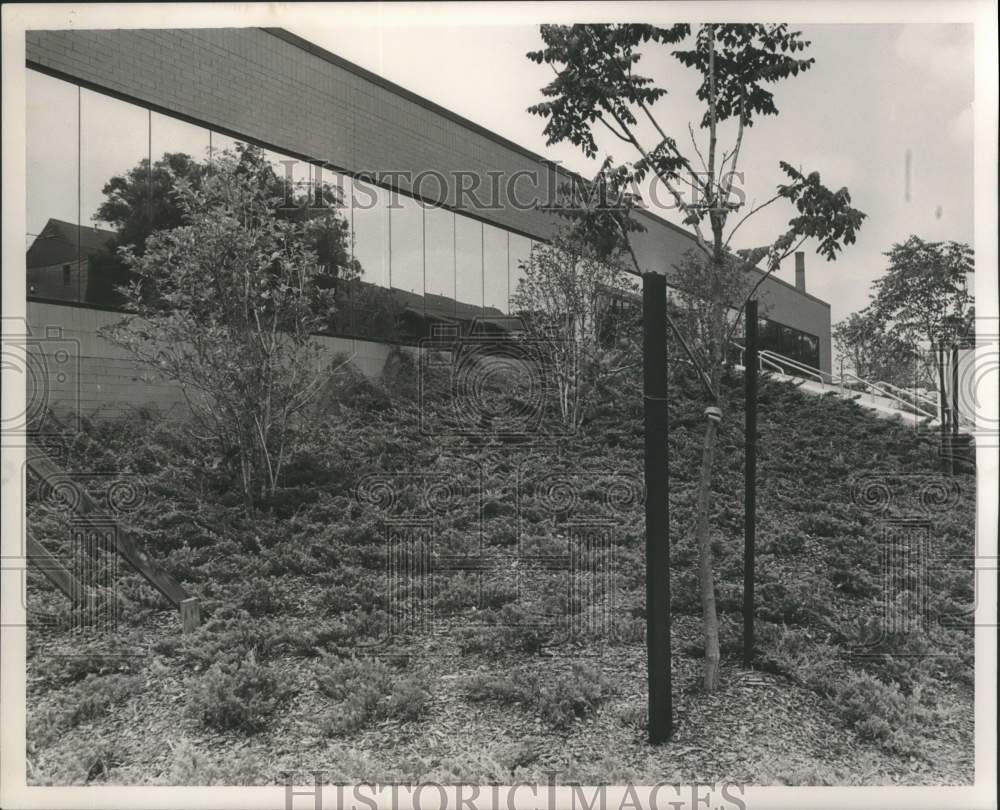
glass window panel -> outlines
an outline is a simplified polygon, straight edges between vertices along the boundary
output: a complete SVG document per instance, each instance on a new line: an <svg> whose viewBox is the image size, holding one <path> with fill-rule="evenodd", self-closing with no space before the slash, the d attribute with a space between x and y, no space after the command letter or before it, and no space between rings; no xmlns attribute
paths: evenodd
<svg viewBox="0 0 1000 810"><path fill-rule="evenodd" d="M355 257L360 264L363 281L385 288L389 288L389 231L388 192L378 187L355 179L352 184L352 214Z"/></svg>
<svg viewBox="0 0 1000 810"><path fill-rule="evenodd" d="M425 291L428 297L427 302L428 311L440 316L455 318L455 270L455 214L447 209L429 206L424 209L425 225L426 264Z"/></svg>
<svg viewBox="0 0 1000 810"><path fill-rule="evenodd" d="M78 186L79 88L28 69L26 76L26 234L27 295L66 300L80 300L83 296L84 274L81 269L78 247L79 203ZM69 267L68 282L65 274Z"/></svg>
<svg viewBox="0 0 1000 810"><path fill-rule="evenodd" d="M150 136L152 167L149 178L150 184L149 231L177 227L183 223L183 217L174 192L176 177L182 177L196 183L205 169L208 160L210 132L206 129L154 112L150 116Z"/></svg>
<svg viewBox="0 0 1000 810"><path fill-rule="evenodd" d="M303 176L306 187L310 194L310 204L314 206L334 206L345 220L350 221L350 178L324 165L303 163Z"/></svg>
<svg viewBox="0 0 1000 810"><path fill-rule="evenodd" d="M509 262L510 266L508 277L509 281L509 297L513 298L517 292L518 284L525 274L524 267L529 264L532 245L532 240L526 237L510 233L510 240L509 244L510 254ZM509 311L513 312L513 306L509 306Z"/></svg>
<svg viewBox="0 0 1000 810"><path fill-rule="evenodd" d="M398 193L389 205L390 223L391 258L390 268L391 286L422 297L424 291L423 272L423 208L416 200ZM407 302L408 307L422 309L422 301Z"/></svg>
<svg viewBox="0 0 1000 810"><path fill-rule="evenodd" d="M154 163L162 160L166 154L181 154L186 155L196 162L200 163L208 159L210 135L209 130L171 117L152 112L150 119L151 152Z"/></svg>
<svg viewBox="0 0 1000 810"><path fill-rule="evenodd" d="M467 319L481 314L483 299L483 248L482 237L483 227L481 223L456 213L455 218L456 264L456 297L458 301L457 309L460 319Z"/></svg>
<svg viewBox="0 0 1000 810"><path fill-rule="evenodd" d="M148 191L147 182L149 151L149 110L94 92L85 89L81 91L81 223L118 229L124 217L136 215L141 199L140 189ZM105 188L112 178L122 178L130 183L128 206L124 208L105 206L109 199Z"/></svg>
<svg viewBox="0 0 1000 810"><path fill-rule="evenodd" d="M508 307L508 248L507 244L508 232L486 224L484 232L484 302L488 313L492 309L506 314Z"/></svg>
<svg viewBox="0 0 1000 810"><path fill-rule="evenodd" d="M82 89L80 96L80 130L81 258L88 261L85 301L101 304L119 304L122 300L115 288L127 282L128 275L123 263L114 250L114 242L136 246L140 251L152 229L150 189L150 111L92 91Z"/></svg>
<svg viewBox="0 0 1000 810"><path fill-rule="evenodd" d="M280 185L288 205L294 205L300 202L308 190L307 185L312 173L311 167L307 162L285 154L266 149L262 152L266 160L271 164L274 174Z"/></svg>
<svg viewBox="0 0 1000 810"><path fill-rule="evenodd" d="M213 158L227 150L236 152L238 146L245 146L244 142L238 140L218 132L212 131L210 134L210 154Z"/></svg>

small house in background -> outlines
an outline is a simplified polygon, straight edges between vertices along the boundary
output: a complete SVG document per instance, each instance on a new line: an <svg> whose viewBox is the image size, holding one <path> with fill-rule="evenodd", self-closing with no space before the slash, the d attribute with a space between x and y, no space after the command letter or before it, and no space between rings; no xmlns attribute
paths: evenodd
<svg viewBox="0 0 1000 810"><path fill-rule="evenodd" d="M107 247L116 234L111 231L50 218L28 248L26 257L27 277L27 295L33 298L81 302L87 301L88 263L89 257Z"/></svg>

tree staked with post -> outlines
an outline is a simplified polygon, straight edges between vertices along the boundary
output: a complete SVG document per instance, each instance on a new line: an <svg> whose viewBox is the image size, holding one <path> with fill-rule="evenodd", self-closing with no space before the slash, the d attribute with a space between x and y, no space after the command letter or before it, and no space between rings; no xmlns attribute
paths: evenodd
<svg viewBox="0 0 1000 810"><path fill-rule="evenodd" d="M704 689L711 692L717 687L720 655L709 528L712 476L718 422L724 417L718 406L721 375L728 346L747 303L767 277L810 238L817 241L817 252L832 261L845 244L852 244L866 214L852 207L848 189L829 190L818 175L781 160L782 179L769 199L748 205L742 189L736 187L745 132L758 117L778 114L770 85L811 70L815 61L802 55L810 43L785 24L720 24L659 26L634 24L540 26L544 47L527 55L535 63L547 66L555 76L541 89L545 99L528 110L546 119L544 131L549 145L567 141L579 147L588 158L599 155L598 135L629 150L635 162L617 163L608 155L592 188L624 193L654 179L666 187L684 225L692 230L707 282L711 329L706 339L707 360L700 375L706 388L705 428L696 520L705 649ZM659 309L659 281L646 280L652 274L666 276L674 268L639 259L631 244L631 233L643 229L639 223L606 216L606 222L626 246L636 273L644 278L645 315L647 515L647 579L661 580L647 584L648 659L650 686L650 737L657 742L670 736L669 701L659 668L669 667L667 637L660 626L669 571L662 570L668 544L664 507L649 503L666 497L666 406L658 403L660 381L651 366L660 362L660 343L667 333L666 312ZM637 72L643 55L663 47L682 65L700 76L697 97L705 106L699 126L708 136L700 143L690 122L683 136L690 139L690 150L679 145L681 137L664 126L655 113L656 104L668 91L668 76L652 78ZM761 210L783 200L795 208L786 228L767 244L744 250L731 249L731 240L745 222ZM740 301L729 300L731 289L721 281L735 264L755 284ZM734 129L730 148L723 150L720 137L727 124ZM734 323L726 318L730 307L740 313ZM677 277L676 286L684 288L685 277Z"/></svg>

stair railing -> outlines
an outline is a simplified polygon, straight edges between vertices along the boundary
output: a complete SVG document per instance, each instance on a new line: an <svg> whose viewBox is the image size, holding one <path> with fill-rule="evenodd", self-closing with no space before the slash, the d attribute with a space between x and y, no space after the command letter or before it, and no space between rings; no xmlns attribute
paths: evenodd
<svg viewBox="0 0 1000 810"><path fill-rule="evenodd" d="M759 349L758 354L761 370L769 369L785 376L800 376L817 381L824 386L839 383L840 391L844 392L845 383L854 383L861 387L861 393L868 393L874 405L876 397L885 398L910 411L916 416L922 416L926 422L937 418L937 400L883 381L872 382L842 369L838 380L832 373L826 372L768 349ZM741 361L745 367L744 357L745 348L735 340L730 343L739 350Z"/></svg>

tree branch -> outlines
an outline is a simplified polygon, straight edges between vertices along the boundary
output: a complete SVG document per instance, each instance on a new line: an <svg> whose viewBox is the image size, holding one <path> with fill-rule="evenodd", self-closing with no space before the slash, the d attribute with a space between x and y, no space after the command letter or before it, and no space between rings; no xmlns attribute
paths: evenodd
<svg viewBox="0 0 1000 810"><path fill-rule="evenodd" d="M714 25L708 24L709 44L709 102L710 124L710 137L708 165L709 182L714 183L715 179L714 170L717 145L717 125L716 94L714 66L715 66ZM709 194L706 201L710 206L714 204L714 195Z"/></svg>
<svg viewBox="0 0 1000 810"><path fill-rule="evenodd" d="M754 295L765 280L767 280L780 265L780 262L796 251L805 242L808 237L803 236L800 241L779 257L773 258L769 263L769 268L765 274L757 281L744 300L739 309L736 317L726 337L726 342L728 343L740 322L747 303ZM752 265L750 269L754 269Z"/></svg>
<svg viewBox="0 0 1000 810"><path fill-rule="evenodd" d="M630 143L629 137L619 132L607 122L603 115L600 115L597 120L601 123L614 135L625 143Z"/></svg>
<svg viewBox="0 0 1000 810"><path fill-rule="evenodd" d="M733 182L737 169L744 131L745 110L744 103L741 97L740 108L740 116L736 144L733 152L731 156L733 160L732 168L729 175L729 181L726 187L722 200L723 205L727 204L732 188ZM725 159L720 167L720 188L725 164Z"/></svg>
<svg viewBox="0 0 1000 810"><path fill-rule="evenodd" d="M709 169L704 157L697 144L693 128L693 126L689 120L688 125L689 133L691 138L692 144L700 160L703 167L707 173Z"/></svg>

